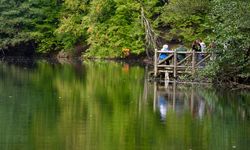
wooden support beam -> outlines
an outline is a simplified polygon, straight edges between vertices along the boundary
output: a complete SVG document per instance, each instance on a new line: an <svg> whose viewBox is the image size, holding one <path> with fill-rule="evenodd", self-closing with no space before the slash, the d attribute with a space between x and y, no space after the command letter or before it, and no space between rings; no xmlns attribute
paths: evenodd
<svg viewBox="0 0 250 150"><path fill-rule="evenodd" d="M187 56L176 65L179 65L186 61L186 60L192 56L192 54L190 54Z"/></svg>
<svg viewBox="0 0 250 150"><path fill-rule="evenodd" d="M167 70L165 73L165 80L169 80L169 72Z"/></svg>
<svg viewBox="0 0 250 150"><path fill-rule="evenodd" d="M158 76L157 75L157 49L155 49L154 56L154 77Z"/></svg>
<svg viewBox="0 0 250 150"><path fill-rule="evenodd" d="M196 54L194 50L192 52L192 75L194 75L195 71L195 66L196 58Z"/></svg>
<svg viewBox="0 0 250 150"><path fill-rule="evenodd" d="M158 65L161 64L166 61L170 59L173 55L174 54L170 54L169 56L162 60L158 62Z"/></svg>
<svg viewBox="0 0 250 150"><path fill-rule="evenodd" d="M173 65L157 65L158 68L163 67L167 67L171 68L175 66Z"/></svg>
<svg viewBox="0 0 250 150"><path fill-rule="evenodd" d="M209 57L210 59L210 54L208 54L208 55L196 64L196 66L198 66L203 62L207 60Z"/></svg>
<svg viewBox="0 0 250 150"><path fill-rule="evenodd" d="M174 51L174 63L173 61L174 65L174 75L173 75L175 79L177 76L177 51Z"/></svg>

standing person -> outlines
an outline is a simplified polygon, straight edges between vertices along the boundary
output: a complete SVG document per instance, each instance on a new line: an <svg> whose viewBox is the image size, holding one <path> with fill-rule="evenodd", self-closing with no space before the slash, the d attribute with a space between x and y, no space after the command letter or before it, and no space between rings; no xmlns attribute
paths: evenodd
<svg viewBox="0 0 250 150"><path fill-rule="evenodd" d="M201 48L201 52L205 52L206 46L204 42L200 39L198 41Z"/></svg>
<svg viewBox="0 0 250 150"><path fill-rule="evenodd" d="M193 40L192 46L192 50L196 51L197 52L201 52L201 45L199 44L199 40L195 40L194 42Z"/></svg>
<svg viewBox="0 0 250 150"><path fill-rule="evenodd" d="M205 52L206 48L206 46L204 42L200 39L198 41L200 45L201 49L201 52ZM205 56L204 54L200 54L199 53L198 58L199 61L203 59ZM200 65L203 66L205 65L203 61Z"/></svg>
<svg viewBox="0 0 250 150"><path fill-rule="evenodd" d="M199 39L195 40L192 44L192 50L196 52L201 52L202 51L200 43L200 40ZM202 54L197 54L196 57L196 63L200 61L201 59L202 61Z"/></svg>

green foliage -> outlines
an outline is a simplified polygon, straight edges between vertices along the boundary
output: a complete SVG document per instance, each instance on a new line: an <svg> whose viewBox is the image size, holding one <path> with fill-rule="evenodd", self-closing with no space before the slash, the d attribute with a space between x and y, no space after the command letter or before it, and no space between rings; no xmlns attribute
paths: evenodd
<svg viewBox="0 0 250 150"><path fill-rule="evenodd" d="M48 0L46 1L27 1L29 0L17 1L13 0L7 1L1 0L0 19L0 49L9 49L13 48L18 47L23 44L32 42L33 43L37 43L38 47L37 51L45 52L50 51L55 49L58 45L53 33L56 28L59 8L58 4L53 1Z"/></svg>
<svg viewBox="0 0 250 150"><path fill-rule="evenodd" d="M213 23L214 27L214 33L215 37L211 38L215 41L217 47L211 50L217 53L217 58L213 64L211 64L211 68L214 68L210 72L213 78L221 80L221 79L226 80L232 80L236 81L241 78L246 78L246 79L250 77L250 60L249 56L250 52L250 29L249 25L250 23L249 19L250 9L250 3L245 1L233 0L229 2L225 0L214 0L213 8L210 14L210 18Z"/></svg>
<svg viewBox="0 0 250 150"><path fill-rule="evenodd" d="M48 52L60 49L60 44L58 40L54 35L54 31L56 30L58 22L60 8L60 4L55 0L51 1L45 1L41 2L41 1L34 2L34 3L31 8L32 8L30 12L29 13L33 15L34 28L31 35L35 40L38 45L37 51L40 52L45 53L43 52ZM28 2L26 3L30 3L32 2Z"/></svg>
<svg viewBox="0 0 250 150"><path fill-rule="evenodd" d="M74 46L79 43L83 43L86 41L87 35L86 29L83 28L83 27L85 23L83 20L83 16L86 15L89 2L89 0L83 0L85 1L79 0L65 0L62 11L59 13L61 13L59 27L55 30L55 34L63 46L64 51L65 50L69 50L73 49Z"/></svg>
<svg viewBox="0 0 250 150"><path fill-rule="evenodd" d="M90 44L90 47L88 51L87 56L106 57L117 57L122 56L122 48L129 48L132 53L138 54L143 51L143 29L140 23L140 7L139 3L131 1L129 3L121 1L117 1L117 4L113 1L107 0L109 1L102 1L102 3L98 0L92 1L89 14L84 18L87 22L86 27L88 30L88 44ZM94 3L99 3L101 4L97 5Z"/></svg>
<svg viewBox="0 0 250 150"><path fill-rule="evenodd" d="M19 47L23 44L30 43L37 45L36 52L48 52L59 49L72 50L76 44L84 45L88 44L90 47L85 56L98 57L119 57L123 56L121 49L128 48L132 54L139 54L144 52L144 30L142 25L141 27L141 7L145 7L148 17L154 17L155 14L160 12L158 8L159 3L157 0L151 1L136 1L128 0L124 1L120 0L107 0L103 1L99 0L67 0L63 1L51 0L42 1L38 0L32 1L27 0L19 1L12 0L10 1L1 0L0 31L1 42L0 47L3 49L10 49L13 47Z"/></svg>
<svg viewBox="0 0 250 150"><path fill-rule="evenodd" d="M208 0L172 0L169 4L164 6L161 16L157 19L157 24L158 22L159 27L164 28L166 25L169 29L168 33L165 30L163 34L166 40L171 41L172 39L176 39L190 43L192 41L198 38L203 38L210 32L209 23L207 16L207 14L209 11L210 5L210 1Z"/></svg>
<svg viewBox="0 0 250 150"><path fill-rule="evenodd" d="M7 48L10 46L14 46L19 43L29 41L31 38L28 31L25 31L25 27L31 24L31 20L27 18L27 20L25 15L27 11L27 7L24 6L26 5L15 5L14 1L0 1L1 6L0 13L1 13L0 20L0 47L3 48ZM20 32L20 30L23 30L23 32Z"/></svg>

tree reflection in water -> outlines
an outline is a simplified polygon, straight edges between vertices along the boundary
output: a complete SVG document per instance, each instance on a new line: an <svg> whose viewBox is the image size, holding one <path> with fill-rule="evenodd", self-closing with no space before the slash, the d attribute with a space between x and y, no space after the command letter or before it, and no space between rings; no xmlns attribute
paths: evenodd
<svg viewBox="0 0 250 150"><path fill-rule="evenodd" d="M103 61L74 62L61 64L37 59L30 68L18 62L14 64L0 61L0 121L0 149L22 149L26 150L31 149L61 150L66 149L102 149L106 150L115 149L184 149L219 149L230 149L235 146L239 149L249 149L250 121L249 117L250 95L246 92L229 92L199 85L186 85L173 83L163 86L148 82L145 71L140 65Z"/></svg>

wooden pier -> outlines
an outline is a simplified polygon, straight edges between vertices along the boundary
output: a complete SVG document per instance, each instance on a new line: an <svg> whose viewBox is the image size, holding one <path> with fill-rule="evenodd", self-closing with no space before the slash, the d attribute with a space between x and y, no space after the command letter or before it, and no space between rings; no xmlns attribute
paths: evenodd
<svg viewBox="0 0 250 150"><path fill-rule="evenodd" d="M212 53L206 52L186 51L179 51L177 52L176 50L172 51L159 51L155 48L154 61L154 78L157 78L160 74L164 74L165 76L165 80L169 80L171 76L172 77L176 79L180 74L189 74L194 75L194 74L197 69L203 69L207 62L213 58ZM160 53L164 53L168 55L165 59L161 60L158 59ZM180 60L180 56L182 57Z"/></svg>

